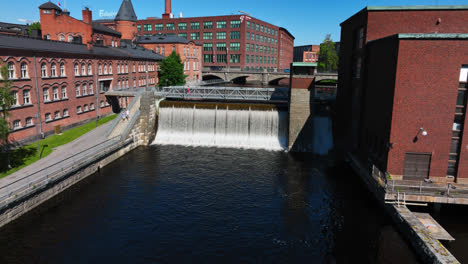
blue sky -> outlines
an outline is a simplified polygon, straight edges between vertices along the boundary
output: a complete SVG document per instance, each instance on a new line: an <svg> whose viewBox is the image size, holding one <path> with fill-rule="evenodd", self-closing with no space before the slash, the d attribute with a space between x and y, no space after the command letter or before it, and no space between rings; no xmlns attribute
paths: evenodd
<svg viewBox="0 0 468 264"><path fill-rule="evenodd" d="M172 0L172 12L177 15L181 12L186 17L235 14L239 10L249 12L252 16L270 23L287 28L296 38L295 45L318 44L323 40L326 34L330 33L334 41L340 41L340 23L366 6L425 5L457 5L468 4L468 0L319 0L291 0L287 1L273 0L201 0L197 1L179 0ZM21 23L22 19L38 21L39 17L38 6L47 0L32 0L12 1L0 0L0 22ZM98 19L100 10L107 12L117 12L122 0L66 0L66 6L72 16L81 19L81 9L87 5L93 12L93 18ZM160 16L164 11L164 0L132 0L138 19L154 16ZM57 0L51 1L57 4Z"/></svg>

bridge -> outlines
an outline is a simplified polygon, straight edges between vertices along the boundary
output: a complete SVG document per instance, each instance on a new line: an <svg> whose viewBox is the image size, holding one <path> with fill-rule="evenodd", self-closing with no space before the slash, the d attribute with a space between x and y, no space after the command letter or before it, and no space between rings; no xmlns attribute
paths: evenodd
<svg viewBox="0 0 468 264"><path fill-rule="evenodd" d="M283 79L289 78L291 73L281 72L255 71L247 71L228 69L226 70L202 70L202 76L204 81L214 79L223 80L227 82L244 82L248 79L250 81L254 81L261 82L263 85L274 84Z"/></svg>
<svg viewBox="0 0 468 264"><path fill-rule="evenodd" d="M202 76L204 81L208 81L217 80L221 82L241 82L245 83L246 80L260 82L264 85L273 84L277 84L279 80L290 78L290 73L282 72L255 71L245 71L228 69L226 70L202 70ZM322 80L338 80L338 73L319 73L312 75L315 79L315 83ZM293 78L299 78L303 75L293 75Z"/></svg>
<svg viewBox="0 0 468 264"><path fill-rule="evenodd" d="M287 102L289 97L288 93L289 89L287 88L269 88L237 87L221 87L209 86L211 87L199 86L195 87L189 86L171 86L169 87L163 87L159 88L155 91L155 95L159 97L188 100L216 100L239 101L266 101Z"/></svg>

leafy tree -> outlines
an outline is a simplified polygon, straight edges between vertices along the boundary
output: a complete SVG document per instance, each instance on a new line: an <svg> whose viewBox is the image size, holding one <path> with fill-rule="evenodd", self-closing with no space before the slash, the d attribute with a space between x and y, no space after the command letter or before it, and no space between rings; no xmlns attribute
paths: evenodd
<svg viewBox="0 0 468 264"><path fill-rule="evenodd" d="M6 65L3 65L0 69L1 76L0 83L0 143L7 145L8 143L8 137L10 130L10 126L8 120L9 113L8 112L11 107L14 103L14 98L10 91L12 86L12 81L8 79L8 69Z"/></svg>
<svg viewBox="0 0 468 264"><path fill-rule="evenodd" d="M177 53L173 51L167 58L162 61L160 69L159 78L159 86L168 86L183 85L187 82L185 81L186 75L184 75L184 65L180 57Z"/></svg>
<svg viewBox="0 0 468 264"><path fill-rule="evenodd" d="M41 30L41 26L40 22L35 22L31 24L30 24L28 28L28 33L31 37L32 33L32 30Z"/></svg>
<svg viewBox="0 0 468 264"><path fill-rule="evenodd" d="M319 58L318 69L322 71L337 71L338 67L338 56L336 52L335 44L331 39L331 35L327 34L324 41L320 46Z"/></svg>

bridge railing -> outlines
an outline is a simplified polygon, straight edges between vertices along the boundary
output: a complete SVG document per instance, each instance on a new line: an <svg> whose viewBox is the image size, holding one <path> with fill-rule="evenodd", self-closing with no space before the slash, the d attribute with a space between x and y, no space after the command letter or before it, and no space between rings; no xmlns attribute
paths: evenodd
<svg viewBox="0 0 468 264"><path fill-rule="evenodd" d="M282 101L288 99L288 89L280 88L268 88L224 87L203 87L181 86L172 86L170 87L165 87L159 88L156 92L157 95L169 98L192 99L204 99L227 100L240 100L263 101Z"/></svg>

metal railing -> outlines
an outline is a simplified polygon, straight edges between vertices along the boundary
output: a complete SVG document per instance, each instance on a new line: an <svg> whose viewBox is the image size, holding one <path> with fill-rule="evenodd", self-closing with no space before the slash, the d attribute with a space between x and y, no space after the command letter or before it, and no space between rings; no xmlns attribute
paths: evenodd
<svg viewBox="0 0 468 264"><path fill-rule="evenodd" d="M87 166L99 159L105 157L116 150L133 142L133 139L129 139L125 141L119 141L118 137L114 137L90 148L84 150L47 167L23 177L1 187L0 188L0 209L4 208L10 204L35 192L45 188L51 183L59 181L69 174Z"/></svg>
<svg viewBox="0 0 468 264"><path fill-rule="evenodd" d="M121 111L115 119L112 124L106 132L105 138L106 136L106 138L110 136L113 131L117 126L122 119L121 117L122 111ZM140 90L136 96L133 99L128 107L128 109L133 111L133 109L132 109L137 100L140 100L140 97L144 90Z"/></svg>
<svg viewBox="0 0 468 264"><path fill-rule="evenodd" d="M288 100L288 89L280 88L256 88L234 87L207 87L175 86L165 87L159 88L156 92L157 95L166 97L167 98L194 99L208 99L231 100L240 100L263 101L273 101L277 100L279 101Z"/></svg>

